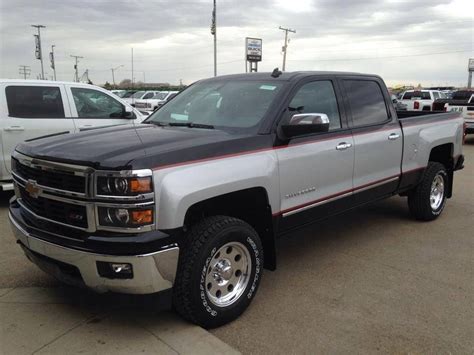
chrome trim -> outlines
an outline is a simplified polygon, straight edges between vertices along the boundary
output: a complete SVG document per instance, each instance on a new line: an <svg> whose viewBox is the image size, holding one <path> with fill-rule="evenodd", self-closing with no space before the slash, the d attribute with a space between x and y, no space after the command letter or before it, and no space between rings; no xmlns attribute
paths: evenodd
<svg viewBox="0 0 474 355"><path fill-rule="evenodd" d="M76 197L80 197L85 198L86 194L84 193L74 192L66 190L59 189L53 188L39 184L36 185L39 187L44 191L47 191L55 193L58 193L67 196ZM22 177L14 172L12 172L13 179L18 183L21 184L18 180L20 180L24 183L28 182L28 180Z"/></svg>
<svg viewBox="0 0 474 355"><path fill-rule="evenodd" d="M59 163L47 161L30 157L16 151L12 155L21 164L31 167L40 168L52 171L61 172L74 172L75 175L83 176L85 180L85 189L84 193L77 192L59 189L38 184L36 185L42 190L37 194L40 197L74 205L85 206L86 212L88 227L84 228L71 225L40 216L35 213L28 208L19 200L21 206L35 217L46 221L64 226L89 232L93 232L100 230L128 233L136 233L154 230L156 224L154 223L149 225L132 228L112 227L99 225L98 216L98 207L125 208L137 208L155 205L154 192L132 196L119 196L97 195L97 177L101 176L110 177L152 177L153 173L151 169L128 170L116 171L103 171L83 166ZM13 178L15 183L24 188L28 180L16 173L12 172ZM96 201L98 198L105 201ZM82 198L85 200L79 200L76 198Z"/></svg>
<svg viewBox="0 0 474 355"><path fill-rule="evenodd" d="M179 248L176 243L169 245L155 252L145 254L120 256L116 255L97 254L74 249L68 248L45 241L26 231L14 218L10 212L9 217L14 236L28 249L43 256L77 267L86 286L98 292L105 292L109 291L136 294L147 294L157 292L171 288L174 284L179 256ZM102 277L97 273L96 261L115 263L131 263L133 268L133 279L110 279Z"/></svg>
<svg viewBox="0 0 474 355"><path fill-rule="evenodd" d="M350 192L321 201L302 207L294 210L283 213L281 217L286 217L313 208L339 199L345 197L374 188L395 181L399 179L399 177L394 177L362 188L358 189L357 188Z"/></svg>
<svg viewBox="0 0 474 355"><path fill-rule="evenodd" d="M332 198L314 203L297 209L287 212L282 214L283 217L287 217L307 210L312 208L321 205L337 200L341 198L349 196L353 194L353 192L349 192Z"/></svg>
<svg viewBox="0 0 474 355"><path fill-rule="evenodd" d="M395 178L388 179L375 184L371 185L358 189L357 188L354 190L354 194L368 190L376 187L381 186L388 183L395 181L399 179L399 177L393 177Z"/></svg>
<svg viewBox="0 0 474 355"><path fill-rule="evenodd" d="M92 232L94 231L87 228L80 227L68 224L67 224L44 217L41 216L32 211L23 203L21 198L20 198L16 200L24 210L33 215L35 218L43 220L49 222L61 225L67 227L81 230L83 231Z"/></svg>
<svg viewBox="0 0 474 355"><path fill-rule="evenodd" d="M72 172L74 175L85 176L87 172L93 170L92 168L85 166L54 162L31 157L23 154L15 150L11 156L16 159L26 166L33 167L37 167L46 168L47 170L54 171Z"/></svg>

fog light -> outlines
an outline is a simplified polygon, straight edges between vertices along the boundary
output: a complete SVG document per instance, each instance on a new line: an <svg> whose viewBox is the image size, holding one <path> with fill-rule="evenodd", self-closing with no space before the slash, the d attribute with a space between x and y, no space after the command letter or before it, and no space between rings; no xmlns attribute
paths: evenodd
<svg viewBox="0 0 474 355"><path fill-rule="evenodd" d="M133 279L133 268L132 264L128 263L113 263L100 261L96 261L98 274L102 277L112 279Z"/></svg>
<svg viewBox="0 0 474 355"><path fill-rule="evenodd" d="M132 265L127 263L122 264L118 264L112 263L111 266L112 270L116 273L131 273L132 271Z"/></svg>

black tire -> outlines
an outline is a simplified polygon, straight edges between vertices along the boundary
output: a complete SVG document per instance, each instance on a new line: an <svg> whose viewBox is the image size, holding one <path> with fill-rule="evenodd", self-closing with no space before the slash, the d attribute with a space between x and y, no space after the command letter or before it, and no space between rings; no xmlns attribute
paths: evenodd
<svg viewBox="0 0 474 355"><path fill-rule="evenodd" d="M424 221L430 221L436 219L442 212L445 206L447 189L449 179L448 174L444 165L437 162L429 162L429 163L424 173L423 178L419 185L408 194L408 204L410 212L416 219ZM433 208L430 202L430 197L432 185L434 180L437 176L441 176L444 183L444 189L441 203L435 208Z"/></svg>
<svg viewBox="0 0 474 355"><path fill-rule="evenodd" d="M250 304L257 291L263 271L263 248L259 237L255 230L246 222L232 217L222 216L214 216L205 219L193 226L187 234L182 247L173 292L173 304L176 311L184 318L205 328L214 328L230 322L240 316ZM247 248L245 259L251 260L251 266L247 265L248 272L243 273L239 270L234 270L234 263L229 272L233 276L243 276L247 283L239 288L241 293L233 298L231 304L223 306L216 305L209 295L215 289L213 284L208 292L207 288L210 283L206 283L206 278L215 274L211 271L219 259L223 260L227 256L218 256L219 249L229 243L235 243L238 247ZM224 252L229 253L227 247ZM235 257L237 261L238 253Z"/></svg>

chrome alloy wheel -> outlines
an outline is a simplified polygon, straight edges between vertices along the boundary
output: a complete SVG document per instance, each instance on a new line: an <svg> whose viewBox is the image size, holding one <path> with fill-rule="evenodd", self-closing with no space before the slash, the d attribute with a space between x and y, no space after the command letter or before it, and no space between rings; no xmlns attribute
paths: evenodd
<svg viewBox="0 0 474 355"><path fill-rule="evenodd" d="M249 282L252 268L252 261L247 247L238 242L229 242L223 246L213 255L206 274L205 285L206 293L210 301L215 305L219 307L226 307L231 305L237 301L246 289Z"/></svg>
<svg viewBox="0 0 474 355"><path fill-rule="evenodd" d="M440 207L443 202L444 196L444 181L443 177L439 174L437 174L434 178L432 184L431 183L430 200L430 205L433 211L436 211Z"/></svg>

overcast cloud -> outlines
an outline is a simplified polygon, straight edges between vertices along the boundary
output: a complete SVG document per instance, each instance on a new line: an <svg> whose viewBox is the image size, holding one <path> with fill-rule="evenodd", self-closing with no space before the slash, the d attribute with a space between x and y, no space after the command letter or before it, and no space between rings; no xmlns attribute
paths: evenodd
<svg viewBox="0 0 474 355"><path fill-rule="evenodd" d="M263 38L263 61L259 65L259 71L271 71L282 63L281 49L284 35L279 26L295 28L288 49L287 70L337 70L375 73L381 75L388 84L466 85L468 57L474 57L474 0L428 0L406 1L384 0L347 1L339 0L218 0L218 74L244 72L244 37L249 36ZM55 49L58 80L73 80L73 55L83 56L79 64L80 73L88 69L91 80L98 85L112 80L110 68L125 65L116 71L116 81L131 77L131 48L134 48L136 81L178 83L181 78L185 84L213 75L213 45L210 27L212 0L163 0L76 0L0 0L0 78L19 78L18 65L29 65L32 70L31 78L36 78L40 70L40 62L34 58L34 29L30 24L42 24L48 27L42 31L44 65L48 78L52 76L48 56L52 44L56 45Z"/></svg>

